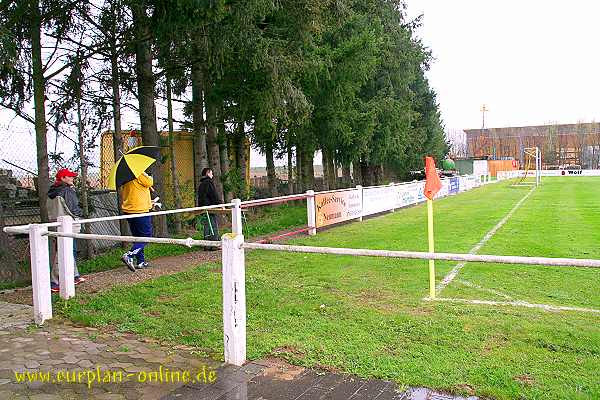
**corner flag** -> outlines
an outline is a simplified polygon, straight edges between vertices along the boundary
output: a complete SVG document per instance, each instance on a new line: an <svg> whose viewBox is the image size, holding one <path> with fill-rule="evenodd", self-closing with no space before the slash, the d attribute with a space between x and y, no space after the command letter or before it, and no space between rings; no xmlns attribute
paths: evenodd
<svg viewBox="0 0 600 400"><path fill-rule="evenodd" d="M424 190L424 194L428 199L433 200L435 196L441 188L441 182L436 170L434 158L430 157L425 157L425 166L426 182Z"/></svg>

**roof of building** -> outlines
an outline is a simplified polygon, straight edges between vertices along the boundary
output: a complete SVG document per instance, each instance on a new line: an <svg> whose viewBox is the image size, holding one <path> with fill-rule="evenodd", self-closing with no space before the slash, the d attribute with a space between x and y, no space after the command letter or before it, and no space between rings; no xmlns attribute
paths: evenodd
<svg viewBox="0 0 600 400"><path fill-rule="evenodd" d="M546 135L550 130L554 130L554 133L558 135L585 134L600 134L600 123L596 122L589 123L565 124L553 124L532 126L514 127L491 128L479 129L465 129L464 132L468 136L538 136Z"/></svg>

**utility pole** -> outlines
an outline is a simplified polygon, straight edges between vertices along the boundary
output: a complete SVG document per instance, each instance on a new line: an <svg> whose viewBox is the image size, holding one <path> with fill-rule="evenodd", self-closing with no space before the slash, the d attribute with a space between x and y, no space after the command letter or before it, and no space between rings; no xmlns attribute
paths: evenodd
<svg viewBox="0 0 600 400"><path fill-rule="evenodd" d="M482 112L482 129L485 129L485 112L489 111L489 109L487 109L486 104L483 104L480 111Z"/></svg>

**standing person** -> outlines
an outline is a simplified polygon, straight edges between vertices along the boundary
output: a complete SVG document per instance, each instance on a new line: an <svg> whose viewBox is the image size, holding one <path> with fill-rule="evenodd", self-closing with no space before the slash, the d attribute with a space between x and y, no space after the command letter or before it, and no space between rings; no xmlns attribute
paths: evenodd
<svg viewBox="0 0 600 400"><path fill-rule="evenodd" d="M81 218L83 215L76 192L74 188L74 179L78 174L64 167L57 172L55 181L49 189L48 194L48 208L49 218L51 222L56 222L58 217L69 215L75 220ZM57 244L56 239L52 239L51 254L51 292L59 292L59 275L57 263ZM76 263L74 264L74 282L76 285L87 280L80 276ZM73 233L80 233L80 224L73 224ZM73 256L76 261L76 241L74 238L73 243Z"/></svg>
<svg viewBox="0 0 600 400"><path fill-rule="evenodd" d="M213 171L209 168L204 168L202 171L202 176L198 190L198 206L207 206L221 204L222 202L216 190L213 180ZM204 224L204 240L220 241L218 229L217 215L208 213L206 215L206 221ZM216 250L216 248L206 248L206 250Z"/></svg>
<svg viewBox="0 0 600 400"><path fill-rule="evenodd" d="M153 185L153 178L145 173L142 173L138 178L126 183L122 187L122 201L121 208L124 214L141 214L149 212L153 206L150 190ZM149 267L149 264L145 261L144 252L144 248L147 243L135 242L130 250L124 254L121 259L132 272L141 269ZM141 217L127 219L132 235L138 237L152 237L152 223L151 216L139 216Z"/></svg>

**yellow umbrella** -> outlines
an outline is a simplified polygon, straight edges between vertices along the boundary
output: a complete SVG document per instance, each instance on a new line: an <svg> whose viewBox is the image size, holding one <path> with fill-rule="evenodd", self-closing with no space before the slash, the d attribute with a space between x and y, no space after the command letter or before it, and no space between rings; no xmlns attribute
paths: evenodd
<svg viewBox="0 0 600 400"><path fill-rule="evenodd" d="M108 187L113 190L137 178L149 168L158 159L160 152L160 148L156 146L140 146L130 150L119 159L112 168L109 175Z"/></svg>

